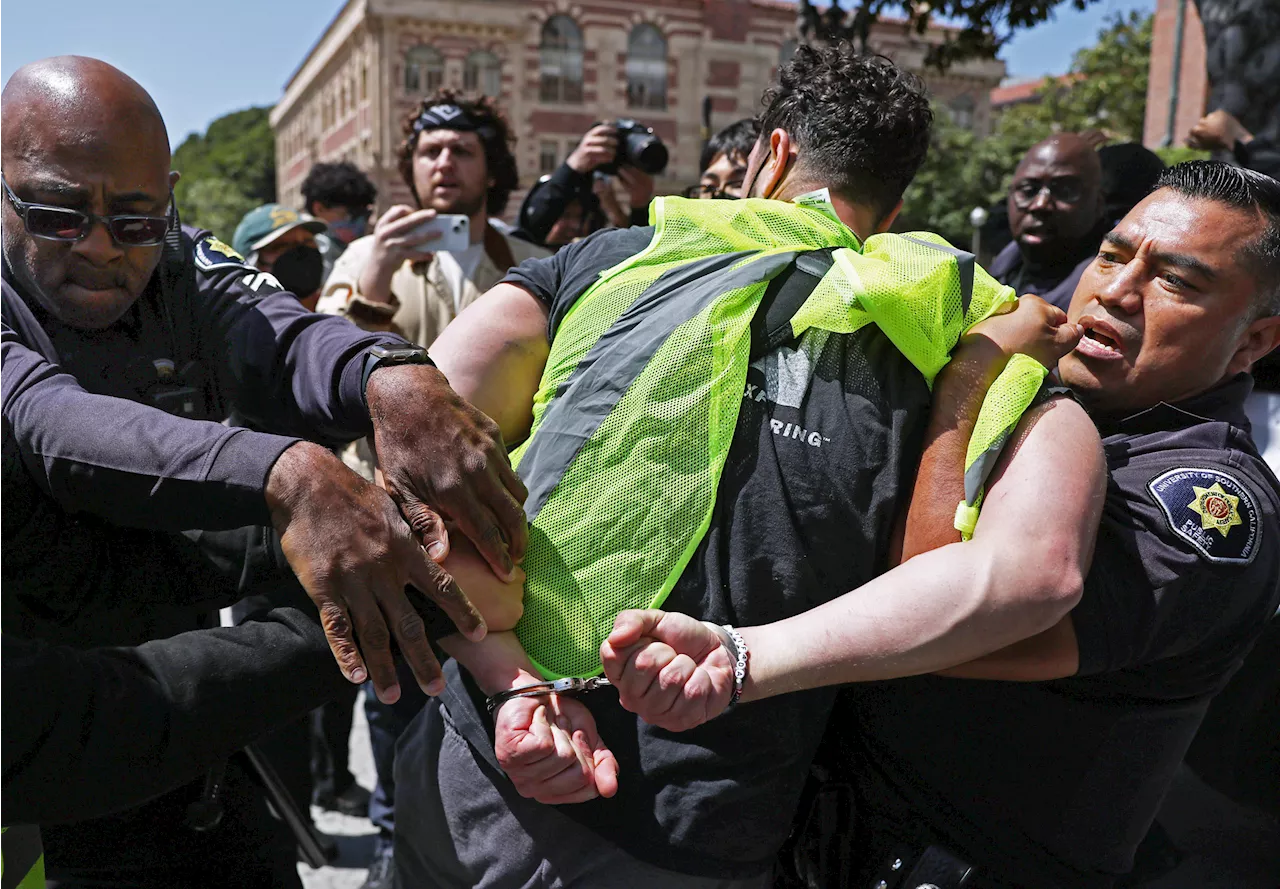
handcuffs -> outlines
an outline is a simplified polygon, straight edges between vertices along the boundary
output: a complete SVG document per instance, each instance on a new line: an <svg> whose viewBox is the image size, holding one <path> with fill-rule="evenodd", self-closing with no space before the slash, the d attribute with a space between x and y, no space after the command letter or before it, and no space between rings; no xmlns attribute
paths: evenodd
<svg viewBox="0 0 1280 889"><path fill-rule="evenodd" d="M494 694L487 699L486 706L491 718L502 704L515 698L542 696L553 694L569 694L589 692L612 685L606 676L597 676L588 678L571 677L531 683ZM737 629L730 625L717 625L709 621L702 622L715 632L726 650L734 660L734 687L727 709L736 705L741 697L749 659L749 652L745 641Z"/></svg>
<svg viewBox="0 0 1280 889"><path fill-rule="evenodd" d="M486 704L488 711L491 717L500 706L510 700L525 697L543 696L551 694L567 694L588 692L612 685L606 676L598 676L585 679L574 677L532 683L500 692L488 698Z"/></svg>

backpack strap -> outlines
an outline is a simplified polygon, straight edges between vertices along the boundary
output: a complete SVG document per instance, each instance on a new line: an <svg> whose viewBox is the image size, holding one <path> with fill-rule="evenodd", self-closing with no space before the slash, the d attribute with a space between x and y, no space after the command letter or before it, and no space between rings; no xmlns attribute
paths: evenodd
<svg viewBox="0 0 1280 889"><path fill-rule="evenodd" d="M791 321L832 266L835 247L828 247L799 254L791 264L773 279L763 296L752 326L752 346L749 360L754 361L793 338Z"/></svg>

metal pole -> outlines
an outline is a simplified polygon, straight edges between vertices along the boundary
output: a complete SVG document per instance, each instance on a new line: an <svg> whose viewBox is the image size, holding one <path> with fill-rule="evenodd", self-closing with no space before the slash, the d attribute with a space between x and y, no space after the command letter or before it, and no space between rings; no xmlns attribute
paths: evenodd
<svg viewBox="0 0 1280 889"><path fill-rule="evenodd" d="M1175 36L1175 43L1172 66L1169 107L1165 134L1160 147L1168 147L1173 145L1176 128L1176 117L1180 94L1180 83L1187 0L1179 0Z"/></svg>

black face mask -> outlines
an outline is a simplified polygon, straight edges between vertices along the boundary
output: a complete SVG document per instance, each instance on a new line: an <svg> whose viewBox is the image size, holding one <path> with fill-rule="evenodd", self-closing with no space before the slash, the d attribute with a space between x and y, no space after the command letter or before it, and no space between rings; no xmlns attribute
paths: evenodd
<svg viewBox="0 0 1280 889"><path fill-rule="evenodd" d="M301 299L307 298L321 287L323 275L323 259L319 249L305 245L298 245L282 253L272 264L271 274L279 281L283 288L291 292Z"/></svg>

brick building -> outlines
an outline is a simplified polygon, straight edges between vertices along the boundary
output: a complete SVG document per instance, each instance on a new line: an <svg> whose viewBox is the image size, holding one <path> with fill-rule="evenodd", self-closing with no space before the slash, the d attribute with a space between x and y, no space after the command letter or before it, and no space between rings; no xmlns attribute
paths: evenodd
<svg viewBox="0 0 1280 889"><path fill-rule="evenodd" d="M1204 29L1194 0L1158 0L1155 13L1143 140L1146 146L1153 148L1169 145L1183 145L1190 130L1205 112L1209 88L1206 66L1206 43Z"/></svg>
<svg viewBox="0 0 1280 889"><path fill-rule="evenodd" d="M795 50L795 5L769 0L565 0L348 0L292 75L270 117L276 136L278 198L284 203L300 206L299 186L313 162L348 159L368 171L378 188L380 207L410 200L394 164L402 120L422 96L442 85L499 96L517 135L517 158L523 186L559 164L594 121L630 115L653 127L670 148L671 162L658 187L668 193L696 181L702 138L702 106L709 98L713 129L752 114L779 61ZM999 60L968 61L941 73L921 70L927 45L945 38L940 29L917 36L900 23L877 23L870 48L923 75L935 97L961 123L985 134L990 124L989 94L1005 74ZM512 216L523 193L515 194L506 214Z"/></svg>

